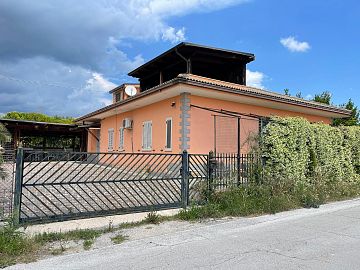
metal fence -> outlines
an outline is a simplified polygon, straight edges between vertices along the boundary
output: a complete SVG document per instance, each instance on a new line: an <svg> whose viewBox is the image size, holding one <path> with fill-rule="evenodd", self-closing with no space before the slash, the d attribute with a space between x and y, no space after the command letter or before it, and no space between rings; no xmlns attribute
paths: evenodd
<svg viewBox="0 0 360 270"><path fill-rule="evenodd" d="M189 154L188 171L189 193L188 198L187 205L194 203L200 204L205 203L207 194L207 190L209 190L209 168L210 170L209 163L209 155L201 154Z"/></svg>
<svg viewBox="0 0 360 270"><path fill-rule="evenodd" d="M60 152L28 151L21 148L17 151L16 166L16 178L14 202L14 218L20 223L46 222L88 217L184 207L191 204L201 204L206 202L210 190L218 191L249 182L253 169L253 158L248 155L239 156L227 154L190 154L186 152L182 154L128 153L112 153Z"/></svg>
<svg viewBox="0 0 360 270"><path fill-rule="evenodd" d="M2 145L4 152L0 154L0 213L0 221L5 220L10 217L12 213L13 193L14 184L15 162L15 151L11 142L9 142Z"/></svg>
<svg viewBox="0 0 360 270"><path fill-rule="evenodd" d="M210 188L217 190L224 190L229 188L247 184L250 182L257 182L261 181L262 173L262 160L254 155L248 154L243 154L239 155L235 153L226 154L210 154Z"/></svg>

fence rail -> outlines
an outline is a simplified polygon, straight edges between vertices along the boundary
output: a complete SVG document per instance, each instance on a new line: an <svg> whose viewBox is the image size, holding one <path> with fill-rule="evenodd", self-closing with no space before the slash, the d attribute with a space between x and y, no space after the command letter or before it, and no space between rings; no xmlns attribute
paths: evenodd
<svg viewBox="0 0 360 270"><path fill-rule="evenodd" d="M100 153L55 151L56 153L49 152L24 150L20 148L17 155L16 166L16 179L14 205L14 215L19 223L56 221L69 219L135 212L183 207L193 203L200 204L206 202L208 191L212 189L218 191L248 182L251 177L253 157L246 155L239 156L228 154L190 154L186 152L182 154L130 153Z"/></svg>
<svg viewBox="0 0 360 270"><path fill-rule="evenodd" d="M259 175L262 164L261 159L253 155L247 154L243 154L239 155L235 153L221 153L214 155L210 155L211 171L210 176L211 186L216 190L224 190L229 188L247 184L252 181L259 181L261 176Z"/></svg>
<svg viewBox="0 0 360 270"><path fill-rule="evenodd" d="M54 155L50 152L25 152L22 161L23 166L21 188L21 197L19 211L20 223L50 220L62 220L72 218L97 216L117 213L121 213L177 207L181 204L181 177L180 173L182 154L155 154L97 153L65 152Z"/></svg>

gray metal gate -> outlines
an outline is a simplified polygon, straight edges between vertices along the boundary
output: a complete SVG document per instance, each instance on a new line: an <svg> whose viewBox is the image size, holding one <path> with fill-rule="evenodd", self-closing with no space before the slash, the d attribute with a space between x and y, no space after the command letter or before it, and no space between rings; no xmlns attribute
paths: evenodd
<svg viewBox="0 0 360 270"><path fill-rule="evenodd" d="M207 201L209 192L213 190L223 190L228 187L234 186L234 171L237 185L242 184L250 179L251 171L251 163L249 158L242 157L240 167L237 162L237 156L215 156L211 154L188 154L185 150L183 154L129 153L105 153L25 151L20 147L17 152L16 165L16 175L14 201L14 220L19 223L46 222L136 212L184 207L194 204L202 204ZM239 166L241 169L240 173L235 172ZM238 182L238 174L243 181Z"/></svg>
<svg viewBox="0 0 360 270"><path fill-rule="evenodd" d="M148 154L106 153L44 152L24 151L20 149L18 153L17 166L17 179L15 203L18 207L19 223L52 220L62 220L83 217L88 217L168 208L181 207L182 185L183 178L179 171L182 166L182 154Z"/></svg>

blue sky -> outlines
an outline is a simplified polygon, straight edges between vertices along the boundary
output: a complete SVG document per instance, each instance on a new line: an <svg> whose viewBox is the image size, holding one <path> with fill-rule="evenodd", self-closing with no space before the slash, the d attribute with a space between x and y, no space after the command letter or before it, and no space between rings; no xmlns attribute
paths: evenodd
<svg viewBox="0 0 360 270"><path fill-rule="evenodd" d="M110 100L107 90L130 79L125 75L131 70L183 40L191 42L254 53L257 59L248 65L249 84L280 92L287 87L294 96L299 91L307 98L326 90L332 92L334 104L341 104L351 98L360 106L359 88L360 44L360 5L358 1L343 1L337 0L313 1L209 0L135 0L123 1L113 0L101 1L89 0L69 1L41 1L37 2L2 0L0 4L2 19L0 26L0 113L11 111L33 111L63 115L78 116L108 104Z"/></svg>

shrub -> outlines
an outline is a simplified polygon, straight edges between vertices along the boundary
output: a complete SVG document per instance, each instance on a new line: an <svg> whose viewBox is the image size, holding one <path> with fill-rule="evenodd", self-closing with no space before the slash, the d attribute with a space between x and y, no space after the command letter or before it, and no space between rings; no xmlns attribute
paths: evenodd
<svg viewBox="0 0 360 270"><path fill-rule="evenodd" d="M268 125L263 133L260 143L260 153L265 160L264 173L264 183L281 192L294 190L298 185L302 186L315 185L328 185L340 182L344 184L360 180L360 127L334 127L324 124L313 124L302 118L282 118L274 117ZM319 178L319 173L327 176Z"/></svg>

